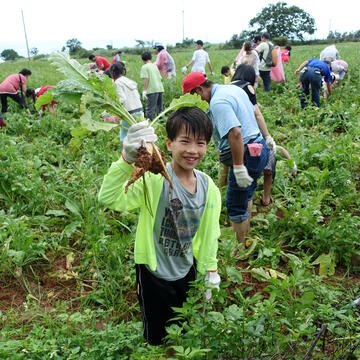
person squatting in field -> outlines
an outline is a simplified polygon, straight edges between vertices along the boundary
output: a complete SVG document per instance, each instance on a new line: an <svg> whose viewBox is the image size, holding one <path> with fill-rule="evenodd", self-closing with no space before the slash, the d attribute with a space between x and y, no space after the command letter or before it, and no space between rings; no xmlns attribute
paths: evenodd
<svg viewBox="0 0 360 360"><path fill-rule="evenodd" d="M29 110L25 98L26 88L26 84L28 77L33 73L28 69L24 68L17 74L12 74L6 77L0 85L0 93L1 107L2 119L0 123L0 127L6 126L2 116L7 112L8 105L7 98L10 98L19 104L21 108L26 108L27 115L31 115Z"/></svg>
<svg viewBox="0 0 360 360"><path fill-rule="evenodd" d="M154 49L157 55L156 61L155 63L158 68L160 72L165 78L170 79L173 77L176 77L176 71L174 59L172 57L167 51L161 43L155 43L154 48Z"/></svg>
<svg viewBox="0 0 360 360"><path fill-rule="evenodd" d="M201 40L197 40L195 44L195 49L196 49L193 54L192 58L189 63L185 65L182 69L182 73L186 74L188 67L192 66L191 72L201 72L204 74L206 74L205 68L207 63L211 75L214 75L213 70L208 53L203 49L203 41Z"/></svg>
<svg viewBox="0 0 360 360"><path fill-rule="evenodd" d="M104 57L98 56L94 56L96 55L92 54L89 56L89 60L96 64L96 69L97 71L101 71L103 72L110 77L110 73L109 70L111 65L109 61Z"/></svg>
<svg viewBox="0 0 360 360"><path fill-rule="evenodd" d="M131 176L139 148L147 142L155 142L158 138L146 120L130 127L124 140L122 156L119 160L113 163L105 176L99 194L99 201L109 208L120 212L141 209L135 239L135 254L137 293L143 320L143 334L148 344L160 345L167 333L165 327L170 325L175 314L172 307L181 307L186 299L190 284L198 275L205 276L205 281L209 284L204 297L209 301L212 295L212 288L219 289L220 278L217 272L217 252L220 233L219 219L221 208L221 196L219 190L210 177L196 168L206 152L212 133L212 123L206 114L197 107L187 107L172 113L166 123L167 138L166 143L167 150L172 154L172 161L165 165L173 183L173 189L161 174L145 173L146 183L150 193L149 204L155 214L151 215L144 199L142 180L136 181L125 194L125 185Z"/></svg>
<svg viewBox="0 0 360 360"><path fill-rule="evenodd" d="M182 81L183 93L196 93L204 100L210 104L209 113L214 127L213 136L215 142L218 146L220 153L220 161L226 165L230 166L229 182L226 197L226 207L240 246L245 247L245 238L250 228L250 218L253 196L256 186L257 180L261 175L269 157L269 150L261 133L254 114L254 109L244 91L236 85L220 85L212 83L201 72L194 72L186 76Z"/></svg>
<svg viewBox="0 0 360 360"><path fill-rule="evenodd" d="M110 76L114 81L119 99L121 103L129 113L137 117L143 118L144 115L139 93L137 89L137 83L133 80L126 77L126 69L124 63L118 62L111 65L110 70ZM121 120L120 125L122 126L120 129L120 141L122 145L124 139L127 134L127 129L129 126L126 121Z"/></svg>
<svg viewBox="0 0 360 360"><path fill-rule="evenodd" d="M300 96L300 103L303 110L307 105L307 98L310 93L310 87L311 85L312 101L317 107L320 107L320 92L322 84L323 78L325 82L327 88L327 92L330 96L332 93L332 84L335 79L335 77L331 75L331 69L330 62L326 61L322 61L318 59L312 59L304 61L296 70L295 73L297 76L301 71L300 80L302 87L302 92Z"/></svg>
<svg viewBox="0 0 360 360"><path fill-rule="evenodd" d="M143 85L142 98L145 102L146 99L146 109L145 114L147 119L153 119L155 113L160 113L163 109L163 98L164 88L162 82L162 78L157 66L152 62L152 55L148 52L144 52L141 56L143 63L142 68L141 66L140 76L143 80Z"/></svg>
<svg viewBox="0 0 360 360"><path fill-rule="evenodd" d="M54 86L50 85L46 85L36 89L30 88L29 87L26 91L26 97L30 98L32 101L35 106L35 104L36 100L41 96L46 93L48 89L54 88ZM41 111L40 114L47 110L51 113L55 113L55 104L57 104L56 100L52 100L49 104L45 105L42 105Z"/></svg>

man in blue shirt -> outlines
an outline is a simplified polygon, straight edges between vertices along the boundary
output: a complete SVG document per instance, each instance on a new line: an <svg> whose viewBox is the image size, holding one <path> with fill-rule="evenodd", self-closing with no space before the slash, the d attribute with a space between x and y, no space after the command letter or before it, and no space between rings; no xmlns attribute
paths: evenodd
<svg viewBox="0 0 360 360"><path fill-rule="evenodd" d="M303 68L300 78L302 85L302 93L300 99L301 108L306 108L306 96L308 96L310 92L310 86L311 84L312 97L312 101L318 108L320 105L320 91L323 77L326 84L329 95L331 95L332 91L332 85L333 79L331 75L330 62L323 61L316 59L312 59L303 62L295 72L297 76Z"/></svg>
<svg viewBox="0 0 360 360"><path fill-rule="evenodd" d="M267 145L271 143L270 137L265 141L261 133L254 114L254 109L245 92L236 85L220 85L212 83L201 72L192 72L184 78L182 84L184 93L196 93L204 100L210 104L209 111L210 118L214 126L213 137L220 150L220 161L226 165L230 166L229 180L226 198L226 206L238 240L244 249L245 243L245 237L249 229L252 200L258 177L260 177L268 160L269 152Z"/></svg>

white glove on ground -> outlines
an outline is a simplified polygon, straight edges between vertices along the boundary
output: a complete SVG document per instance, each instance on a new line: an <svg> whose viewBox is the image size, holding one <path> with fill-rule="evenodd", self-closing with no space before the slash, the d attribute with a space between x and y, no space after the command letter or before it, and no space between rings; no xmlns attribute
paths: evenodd
<svg viewBox="0 0 360 360"><path fill-rule="evenodd" d="M253 180L249 175L247 169L244 165L234 165L233 168L234 174L237 184L240 188L245 188L251 185L253 181Z"/></svg>
<svg viewBox="0 0 360 360"><path fill-rule="evenodd" d="M144 101L147 100L147 92L148 91L144 90L142 92L142 98Z"/></svg>
<svg viewBox="0 0 360 360"><path fill-rule="evenodd" d="M267 147L275 153L276 153L276 144L274 140L271 136L269 136L265 138Z"/></svg>
<svg viewBox="0 0 360 360"><path fill-rule="evenodd" d="M182 67L181 71L184 75L187 71L187 66L183 66L185 67Z"/></svg>
<svg viewBox="0 0 360 360"><path fill-rule="evenodd" d="M220 288L219 286L221 281L221 280L219 275L218 275L217 271L208 271L205 277L205 281L210 288L207 289L205 293L205 298L208 303L211 300L212 296L212 289L216 288L219 292Z"/></svg>
<svg viewBox="0 0 360 360"><path fill-rule="evenodd" d="M295 161L294 163L291 174L292 176L296 176L297 174L297 167Z"/></svg>
<svg viewBox="0 0 360 360"><path fill-rule="evenodd" d="M145 146L147 142L156 142L157 138L153 128L148 126L148 121L146 120L141 122L140 122L133 125L128 129L128 133L123 142L123 150L122 155L125 160L129 163L133 163L137 155L138 150L141 146Z"/></svg>

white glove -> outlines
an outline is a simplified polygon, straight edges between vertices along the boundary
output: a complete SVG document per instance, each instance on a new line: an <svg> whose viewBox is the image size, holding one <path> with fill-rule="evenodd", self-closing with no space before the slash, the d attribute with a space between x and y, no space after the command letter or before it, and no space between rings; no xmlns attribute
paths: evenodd
<svg viewBox="0 0 360 360"><path fill-rule="evenodd" d="M187 71L187 66L183 66L185 67L182 67L181 71L184 75Z"/></svg>
<svg viewBox="0 0 360 360"><path fill-rule="evenodd" d="M295 161L291 172L292 177L293 176L296 176L297 174L297 167Z"/></svg>
<svg viewBox="0 0 360 360"><path fill-rule="evenodd" d="M271 136L269 136L265 138L267 147L275 153L276 153L276 144L274 140Z"/></svg>
<svg viewBox="0 0 360 360"><path fill-rule="evenodd" d="M147 100L147 92L148 91L144 90L142 92L142 98L144 101Z"/></svg>
<svg viewBox="0 0 360 360"><path fill-rule="evenodd" d="M219 286L221 281L221 280L219 275L218 275L217 271L208 271L205 277L205 281L206 283L210 288L207 289L205 293L205 298L208 303L211 300L212 296L212 289L216 288L219 292L220 288Z"/></svg>
<svg viewBox="0 0 360 360"><path fill-rule="evenodd" d="M128 129L128 133L123 142L123 150L122 155L125 160L129 163L133 163L137 155L138 150L141 146L145 146L147 142L156 142L157 138L153 128L148 126L148 121L146 120L141 122L140 122L133 125Z"/></svg>
<svg viewBox="0 0 360 360"><path fill-rule="evenodd" d="M251 185L253 181L253 180L249 175L247 169L244 165L234 165L233 168L234 174L237 184L240 188L245 188Z"/></svg>

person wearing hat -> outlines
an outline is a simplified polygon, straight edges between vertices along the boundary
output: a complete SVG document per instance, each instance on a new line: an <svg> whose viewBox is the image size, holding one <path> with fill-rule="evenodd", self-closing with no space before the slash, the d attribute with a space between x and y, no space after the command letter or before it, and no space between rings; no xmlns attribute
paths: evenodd
<svg viewBox="0 0 360 360"><path fill-rule="evenodd" d="M202 40L197 40L195 44L195 46L196 50L194 51L193 56L190 62L182 68L182 73L186 74L188 67L192 66L192 68L191 72L201 72L205 75L205 67L207 63L210 71L210 74L213 75L213 71L209 56L207 52L203 49L203 44Z"/></svg>
<svg viewBox="0 0 360 360"><path fill-rule="evenodd" d="M157 55L156 61L155 63L159 70L161 74L167 78L167 79L171 79L172 77L176 77L176 72L174 59L172 57L167 51L161 43L155 43L154 48Z"/></svg>
<svg viewBox="0 0 360 360"><path fill-rule="evenodd" d="M331 95L332 91L332 83L334 79L331 75L331 71L330 62L324 61L317 59L305 60L296 70L295 73L297 76L301 71L300 79L302 86L302 92L300 98L301 109L304 109L307 105L306 97L310 94L310 86L311 84L312 102L318 107L320 107L320 93L323 77L326 84L328 94Z"/></svg>
<svg viewBox="0 0 360 360"><path fill-rule="evenodd" d="M218 85L210 81L200 72L194 72L187 75L182 81L183 93L197 93L201 98L209 103L209 114L214 127L213 136L215 142L218 146L220 153L220 161L224 164L230 166L229 180L226 198L226 205L237 239L244 249L245 239L249 229L252 199L256 187L257 179L261 176L269 156L269 148L261 133L254 114L254 109L245 92L236 85Z"/></svg>

